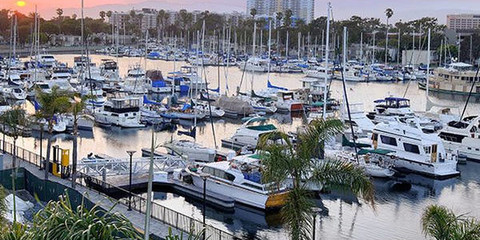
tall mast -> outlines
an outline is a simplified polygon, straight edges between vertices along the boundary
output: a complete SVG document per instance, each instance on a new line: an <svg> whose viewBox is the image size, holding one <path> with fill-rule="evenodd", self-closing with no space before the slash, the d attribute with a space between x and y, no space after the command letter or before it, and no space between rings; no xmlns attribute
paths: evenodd
<svg viewBox="0 0 480 240"><path fill-rule="evenodd" d="M427 77L426 86L426 101L428 106L429 87L430 73L430 63L431 39L431 30L429 27L428 32L428 39L427 56L427 70L426 79Z"/></svg>
<svg viewBox="0 0 480 240"><path fill-rule="evenodd" d="M329 42L330 34L329 36L330 24L330 18L331 4L332 3L328 2L327 7L327 25L326 36L326 40L325 67L325 71L324 88L324 92L323 111L323 117L324 121L326 118L327 98L328 92L327 88L328 82L328 78L329 74L328 73L329 53Z"/></svg>
<svg viewBox="0 0 480 240"><path fill-rule="evenodd" d="M269 33L268 44L268 66L267 79L268 83L270 79L270 75L271 59L271 35L272 33L271 28L272 23L270 19L269 20L269 31L268 35Z"/></svg>

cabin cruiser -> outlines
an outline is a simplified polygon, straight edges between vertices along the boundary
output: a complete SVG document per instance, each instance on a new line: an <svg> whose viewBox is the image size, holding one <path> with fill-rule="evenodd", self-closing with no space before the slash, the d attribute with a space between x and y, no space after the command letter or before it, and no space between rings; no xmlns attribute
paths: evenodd
<svg viewBox="0 0 480 240"><path fill-rule="evenodd" d="M306 77L321 79L325 79L325 78L329 79L329 80L333 78L334 74L332 70L330 68L328 69L325 68L325 66L320 66L310 69L305 69L303 70L306 75Z"/></svg>
<svg viewBox="0 0 480 240"><path fill-rule="evenodd" d="M368 118L365 114L362 103L352 103L350 104L349 105L350 113L350 117L349 117L347 109L347 105L343 104L341 114L341 118L347 127L350 127L350 123L352 124L355 132L362 133L371 133L373 130L375 126L371 119Z"/></svg>
<svg viewBox="0 0 480 240"><path fill-rule="evenodd" d="M480 161L480 117L474 116L465 118L463 121L454 121L450 122L439 132L439 136L443 141L447 150L454 153L458 153L459 158L461 156L474 161Z"/></svg>
<svg viewBox="0 0 480 240"><path fill-rule="evenodd" d="M375 105L374 111L367 114L367 117L375 123L381 122L400 121L405 123L413 119L413 121L418 121L420 125L424 131L434 132L442 128L442 124L436 120L424 117L417 116L410 107L410 100L405 98L391 97L387 97L387 98L374 101Z"/></svg>
<svg viewBox="0 0 480 240"><path fill-rule="evenodd" d="M95 121L101 124L109 124L118 126L126 128L140 128L146 126L140 123L140 119L141 115L140 110L140 99L135 97L125 97L123 98L117 98L111 99L105 102L103 109L99 109L94 112Z"/></svg>
<svg viewBox="0 0 480 240"><path fill-rule="evenodd" d="M382 149L392 151L393 158L386 158L385 161L390 161L396 169L411 171L436 178L447 178L459 175L457 168L457 159L455 155L446 152L441 138L436 134L424 133L418 123L412 122L409 123L393 122L387 123L380 123L375 126L372 135L372 142L375 149Z"/></svg>
<svg viewBox="0 0 480 240"><path fill-rule="evenodd" d="M62 133L66 131L67 130L68 120L63 116L54 116L53 119L52 131L55 133ZM32 125L32 129L34 130L41 131L43 125L43 131L48 131L48 121L45 119L39 119L33 124Z"/></svg>
<svg viewBox="0 0 480 240"><path fill-rule="evenodd" d="M185 156L187 160L191 161L206 162L214 162L216 157L217 151L214 149L205 147L197 143L187 140L176 140L178 141L173 141L165 144L164 147L168 149L169 154L174 155L178 155Z"/></svg>
<svg viewBox="0 0 480 240"><path fill-rule="evenodd" d="M118 81L120 80L118 64L114 61L110 59L102 59L102 63L100 65L100 72L101 76L105 78L106 81Z"/></svg>
<svg viewBox="0 0 480 240"><path fill-rule="evenodd" d="M357 153L350 151L335 151L332 155L332 153L329 154L334 156L331 158L343 161L350 162L355 164L364 169L365 173L369 176L377 178L388 178L392 177L396 173L392 169L392 165L385 162L384 159L388 157L389 158L394 155L390 155L393 151L384 150L378 149L360 149Z"/></svg>
<svg viewBox="0 0 480 240"><path fill-rule="evenodd" d="M245 146L256 147L260 138L262 135L276 131L278 129L272 124L266 124L266 118L260 117L253 117L244 123L241 127L237 129L233 136L228 139L222 139L222 146L235 149L244 147Z"/></svg>
<svg viewBox="0 0 480 240"><path fill-rule="evenodd" d="M277 92L277 101L275 102L275 106L276 106L278 111L296 112L304 110L302 102L294 99L294 93L295 92L282 90Z"/></svg>
<svg viewBox="0 0 480 240"><path fill-rule="evenodd" d="M147 89L146 86L150 85L150 81L146 76L146 74L144 70L138 66L135 67L130 69L129 69L126 77L125 78L123 86L124 91L136 94L143 94L147 93Z"/></svg>
<svg viewBox="0 0 480 240"><path fill-rule="evenodd" d="M11 87L5 86L0 89L1 94L5 97L5 98L17 100L24 100L27 98L27 94L25 90L19 87Z"/></svg>
<svg viewBox="0 0 480 240"><path fill-rule="evenodd" d="M224 111L219 107L214 106L211 104L206 103L201 101L196 101L193 105L193 109L199 113L207 116L216 117L222 117L225 115L225 111Z"/></svg>
<svg viewBox="0 0 480 240"><path fill-rule="evenodd" d="M373 101L375 105L373 112L369 112L367 115L368 118L376 122L387 121L394 121L399 116L403 117L408 116L414 116L414 112L410 107L410 100L405 98L391 97L386 98Z"/></svg>
<svg viewBox="0 0 480 240"><path fill-rule="evenodd" d="M57 62L54 56L53 55L43 54L41 55L39 55L39 60L38 60L40 64L41 64L47 68L51 68L55 66Z"/></svg>
<svg viewBox="0 0 480 240"><path fill-rule="evenodd" d="M479 75L475 81L476 71L475 66L465 63L458 62L456 63L452 63L445 67L440 67L435 69L434 73L429 82L429 91L433 92L437 92L455 94L465 95L469 94L472 87L473 82L476 81L473 87L473 95L480 96L480 77ZM420 89L426 89L426 82L419 82L418 84Z"/></svg>
<svg viewBox="0 0 480 240"><path fill-rule="evenodd" d="M64 67L54 67L52 70L51 76L51 80L65 80L69 81L72 77L72 70L68 68Z"/></svg>
<svg viewBox="0 0 480 240"><path fill-rule="evenodd" d="M242 63L238 65L239 67L242 71L253 72L267 72L270 59L264 59L257 57L252 57L247 60L247 61Z"/></svg>
<svg viewBox="0 0 480 240"><path fill-rule="evenodd" d="M262 166L259 162L259 159L249 158L235 158L231 161L211 162L197 168L191 166L185 170L192 176L194 185L203 189L205 180L207 191L231 197L237 202L248 206L264 210L268 210L281 208L286 202L288 196L288 192L283 184L271 183L262 183ZM252 159L257 160L252 162Z"/></svg>

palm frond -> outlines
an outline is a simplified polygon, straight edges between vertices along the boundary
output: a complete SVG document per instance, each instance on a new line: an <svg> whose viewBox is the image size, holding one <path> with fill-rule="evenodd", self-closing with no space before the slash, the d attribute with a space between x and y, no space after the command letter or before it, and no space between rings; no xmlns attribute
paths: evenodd
<svg viewBox="0 0 480 240"><path fill-rule="evenodd" d="M374 188L373 184L362 168L359 167L350 162L335 160L326 160L318 162L312 173L312 180L328 186L333 189L346 190L351 190L354 194L359 195L373 206L374 206Z"/></svg>
<svg viewBox="0 0 480 240"><path fill-rule="evenodd" d="M289 192L288 197L287 204L282 208L281 212L282 216L290 231L291 239L294 240L307 240L311 238L312 219L312 215L311 210L314 206L314 203L311 199L311 194L304 188L299 186L299 187L293 189Z"/></svg>

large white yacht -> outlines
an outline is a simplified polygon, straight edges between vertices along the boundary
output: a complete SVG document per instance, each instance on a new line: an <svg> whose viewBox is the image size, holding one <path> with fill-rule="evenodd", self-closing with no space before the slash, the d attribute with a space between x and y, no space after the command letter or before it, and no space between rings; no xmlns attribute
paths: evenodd
<svg viewBox="0 0 480 240"><path fill-rule="evenodd" d="M125 97L123 98L117 98L108 100L104 105L103 109L99 109L94 113L95 121L101 124L109 124L118 126L126 128L138 128L146 126L140 123L141 112L140 114L140 107L141 99L134 97Z"/></svg>
<svg viewBox="0 0 480 240"><path fill-rule="evenodd" d="M262 168L259 159L251 158L240 158L236 157L231 161L224 161L208 163L201 167L197 168L189 168L185 170L191 174L194 185L203 189L204 181L205 176L207 191L216 193L231 197L238 203L265 210L277 209L283 206L286 202L288 196L288 192L283 184L271 183L262 183Z"/></svg>
<svg viewBox="0 0 480 240"><path fill-rule="evenodd" d="M412 121L407 124L399 122L378 123L373 130L372 139L374 148L383 149L393 151L394 158L386 158L387 161L391 161L394 166L399 169L411 171L437 178L446 178L459 175L457 168L457 159L455 155L446 152L442 140L435 134L424 133L418 123Z"/></svg>
<svg viewBox="0 0 480 240"><path fill-rule="evenodd" d="M464 121L452 121L439 132L439 137L443 139L446 149L452 152L458 152L459 156L464 156L468 159L475 161L480 161L480 117L475 116L465 118Z"/></svg>

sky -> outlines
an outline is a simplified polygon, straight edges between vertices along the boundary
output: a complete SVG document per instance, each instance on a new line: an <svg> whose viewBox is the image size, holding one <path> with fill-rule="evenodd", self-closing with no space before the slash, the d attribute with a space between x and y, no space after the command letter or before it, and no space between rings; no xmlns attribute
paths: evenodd
<svg viewBox="0 0 480 240"><path fill-rule="evenodd" d="M357 15L363 17L376 17L384 19L384 12L386 8L392 8L394 11L393 21L401 20L406 21L416 19L425 16L434 17L438 18L440 23L446 23L446 14L467 13L476 13L480 14L480 0L330 0L332 4L334 17L336 19L343 19L348 18L353 15ZM85 10L85 15L93 17L97 17L99 11L126 11L133 8L138 9L144 7L161 9L178 10L184 8L188 10L206 10L217 12L246 11L246 0L84 0ZM55 15L55 9L60 8L64 9L64 15L70 15L74 13L80 15L81 0L22 0L27 4L23 7L17 7L17 0L0 0L0 9L7 8L24 12L33 12L36 4L41 16L49 18ZM326 14L326 8L328 0L315 0L315 17L321 16Z"/></svg>

